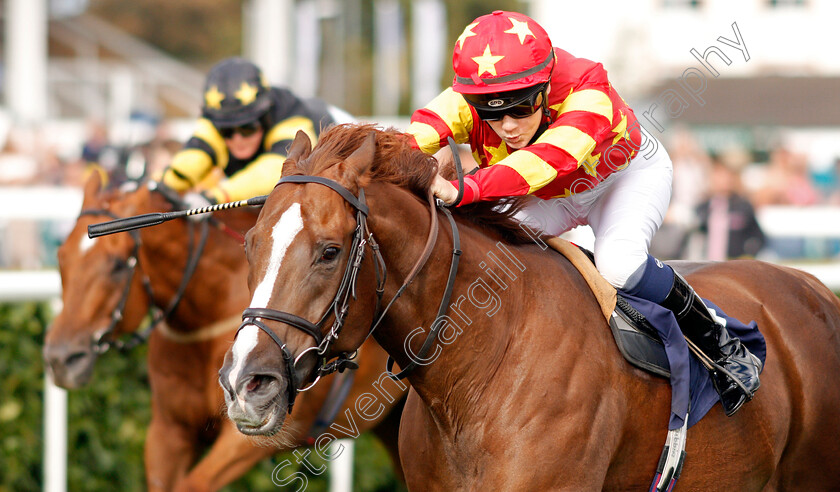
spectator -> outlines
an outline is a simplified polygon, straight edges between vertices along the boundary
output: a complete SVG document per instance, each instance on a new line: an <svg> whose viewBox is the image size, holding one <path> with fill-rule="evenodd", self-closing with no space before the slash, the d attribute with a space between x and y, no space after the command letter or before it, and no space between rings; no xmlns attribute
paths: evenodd
<svg viewBox="0 0 840 492"><path fill-rule="evenodd" d="M702 202L707 194L707 186L709 171L709 159L707 154L701 149L693 135L686 128L676 132L668 147L674 168L672 199L662 225L652 240L650 250L654 256L667 259L685 258L687 253L688 239L691 233L697 226L695 212L696 207Z"/></svg>
<svg viewBox="0 0 840 492"><path fill-rule="evenodd" d="M106 127L102 122L95 120L90 120L87 125L88 136L83 144L80 159L69 166L66 175L66 180L79 186L83 184L91 173L95 172L99 173L103 184L110 185L110 178L117 166L118 152L110 145Z"/></svg>
<svg viewBox="0 0 840 492"><path fill-rule="evenodd" d="M763 186L754 194L753 202L757 208L769 205L792 205L801 206L814 205L820 203L820 196L810 175L806 155L794 153L782 146L772 151Z"/></svg>
<svg viewBox="0 0 840 492"><path fill-rule="evenodd" d="M840 155L833 160L833 161L828 169L820 175L821 190L826 204L836 206L840 205Z"/></svg>
<svg viewBox="0 0 840 492"><path fill-rule="evenodd" d="M11 128L4 146L0 152L0 185L27 185L35 182L38 177L38 160L36 156L36 143L37 137L34 131L30 129Z"/></svg>
<svg viewBox="0 0 840 492"><path fill-rule="evenodd" d="M722 261L727 259L756 256L767 241L757 220L753 206L743 193L740 180L741 164L724 156L712 160L709 195L708 199L697 206L698 229L705 237L704 245L707 260Z"/></svg>

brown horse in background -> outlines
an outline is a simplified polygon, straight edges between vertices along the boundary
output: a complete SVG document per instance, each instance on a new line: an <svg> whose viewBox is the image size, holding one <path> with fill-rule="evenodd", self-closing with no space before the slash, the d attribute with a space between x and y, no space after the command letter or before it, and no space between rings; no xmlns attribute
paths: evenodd
<svg viewBox="0 0 840 492"><path fill-rule="evenodd" d="M384 299L391 299L422 254L431 229L440 231L425 267L387 313L373 336L403 368L412 360L420 364L407 376L412 386L400 428L400 456L410 490L511 490L625 491L649 489L666 435L670 408L670 383L634 368L619 355L600 308L578 271L561 255L545 251L523 237L510 215L517 203L503 215L484 204L456 212L462 255L447 316L434 319L447 282L454 237L443 214L428 207L429 186L436 171L435 162L409 147L404 135L367 126L338 126L324 133L313 151L306 137L299 133L284 169L284 177L269 197L246 241L253 306L314 321L321 317L344 273L357 222L355 201L362 191L368 207L367 226L384 258L388 273ZM676 266L696 289L735 318L758 321L767 343L767 362L757 397L729 419L718 404L688 432L685 463L677 489L735 491L840 490L840 325L840 301L811 274L754 260ZM278 345L263 331L254 332L257 343L252 347L235 342L220 373L230 402L265 401L266 394L251 395L254 379L273 392L275 406L262 406L265 419L283 411L288 380ZM355 299L333 352L351 351L365 339L373 319L376 278L370 251L358 275ZM295 356L313 345L312 338L289 323L263 319ZM420 347L434 325L441 327L430 351L421 359ZM348 192L345 196L308 176L324 177ZM236 376L231 363L236 359L250 371ZM312 370L313 364L300 363L299 371ZM307 175L291 183L286 175ZM439 215L437 228L431 225L434 213Z"/></svg>
<svg viewBox="0 0 840 492"><path fill-rule="evenodd" d="M289 432L270 441L256 442L240 433L224 415L224 399L218 384L218 373L248 300L246 286L247 265L240 236L256 221L256 212L245 208L214 214L213 225L179 220L143 230L91 239L87 238L87 226L114 218L173 209L172 200L144 186L132 192L101 191L98 175L94 174L85 186L83 212L59 252L64 308L47 333L44 357L57 385L72 389L88 383L99 351L138 329L152 305L165 311L182 287L191 255L201 255L174 312L150 333L148 355L148 369L152 395L152 417L144 449L148 490L156 491L185 490L215 491L241 476L262 459L295 446L311 444L307 436L329 392L329 383L304 394L296 403ZM371 341L360 350L359 363L348 398L342 404L335 424L350 428L344 415L359 393L367 390L383 368L386 356L383 350ZM390 451L395 463L399 413L400 397L378 420L357 422L358 433L372 428ZM201 227L209 227L203 249L199 251ZM122 296L126 296L125 307L119 307Z"/></svg>

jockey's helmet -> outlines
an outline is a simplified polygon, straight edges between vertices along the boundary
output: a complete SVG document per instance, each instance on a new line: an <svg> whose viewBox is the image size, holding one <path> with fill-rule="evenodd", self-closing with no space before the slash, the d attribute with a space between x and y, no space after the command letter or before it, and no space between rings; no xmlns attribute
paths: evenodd
<svg viewBox="0 0 840 492"><path fill-rule="evenodd" d="M500 93L545 85L549 80L554 64L554 54L551 40L543 28L530 17L514 12L496 11L490 14L479 17L467 26L456 42L453 54L453 66L455 73L453 89L462 94L477 94ZM496 102L497 107L504 103Z"/></svg>
<svg viewBox="0 0 840 492"><path fill-rule="evenodd" d="M202 116L209 119L218 129L238 127L256 123L268 112L272 104L268 86L265 81L261 71L256 65L249 61L238 57L233 57L224 60L213 66L207 76L204 91L204 103L202 109Z"/></svg>

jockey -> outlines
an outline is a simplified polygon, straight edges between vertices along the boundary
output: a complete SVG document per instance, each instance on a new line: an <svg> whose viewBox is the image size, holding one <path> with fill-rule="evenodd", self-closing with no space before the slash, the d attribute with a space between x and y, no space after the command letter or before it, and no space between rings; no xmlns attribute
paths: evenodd
<svg viewBox="0 0 840 492"><path fill-rule="evenodd" d="M314 143L321 131L331 124L353 121L349 115L316 99L302 100L286 89L267 86L258 67L245 59L235 57L221 61L211 69L206 79L202 114L194 133L164 172L162 182L177 191L193 190L217 168L223 171L225 178L219 182L210 184L205 191L188 193L183 197L191 209L213 204L240 200L269 193L280 176L287 150L298 130L304 130ZM207 217L203 213L191 217Z"/></svg>
<svg viewBox="0 0 840 492"><path fill-rule="evenodd" d="M659 304L673 311L686 337L724 369L711 374L727 416L736 412L758 390L761 362L722 326L680 275L648 254L649 243L663 220L671 196L672 164L663 147L649 157L638 154L643 137L633 111L617 93L601 64L573 56L553 46L545 30L532 19L519 13L496 11L470 22L456 42L453 56L454 84L413 115L408 130L417 148L434 155L451 136L457 143L469 144L480 169L464 178L462 205L509 196L534 195L519 216L524 223L556 236L578 225L589 224L595 233L595 262L600 273L616 288ZM458 184L437 176L432 188L436 196L447 203L455 202Z"/></svg>

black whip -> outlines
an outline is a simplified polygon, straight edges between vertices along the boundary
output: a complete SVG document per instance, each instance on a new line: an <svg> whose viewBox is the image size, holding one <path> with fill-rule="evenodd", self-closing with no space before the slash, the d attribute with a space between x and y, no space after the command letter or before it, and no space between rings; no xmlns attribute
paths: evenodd
<svg viewBox="0 0 840 492"><path fill-rule="evenodd" d="M244 200L219 204L192 209L167 212L151 213L94 224L88 225L88 236L92 238L157 225L175 219L187 217L193 215L213 212L246 206L259 206L264 204L269 195L262 195Z"/></svg>

